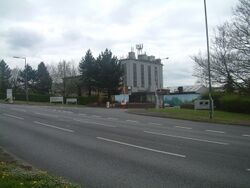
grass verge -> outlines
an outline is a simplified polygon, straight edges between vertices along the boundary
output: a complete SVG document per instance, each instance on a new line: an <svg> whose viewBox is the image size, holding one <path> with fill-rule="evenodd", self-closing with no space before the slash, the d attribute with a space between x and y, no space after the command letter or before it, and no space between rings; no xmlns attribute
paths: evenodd
<svg viewBox="0 0 250 188"><path fill-rule="evenodd" d="M209 111L207 110L200 110L186 109L170 108L166 108L164 109L152 109L133 111L132 109L130 112L139 114L144 115L150 115L154 116L170 118L196 121L211 122L216 123L231 124L246 125L250 126L250 115L248 114L235 113L222 111L214 111L213 118L211 121L209 118Z"/></svg>
<svg viewBox="0 0 250 188"><path fill-rule="evenodd" d="M80 186L75 184L70 183L63 179L59 177L52 176L48 174L44 171L40 171L31 167L32 166L22 164L22 163L16 160L14 160L12 156L5 152L0 148L0 187L13 188L56 188L80 188Z"/></svg>

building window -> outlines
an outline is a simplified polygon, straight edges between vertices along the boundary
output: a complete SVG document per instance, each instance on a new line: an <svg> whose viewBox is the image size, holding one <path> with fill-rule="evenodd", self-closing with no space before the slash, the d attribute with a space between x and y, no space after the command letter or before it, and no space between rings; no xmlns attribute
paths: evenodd
<svg viewBox="0 0 250 188"><path fill-rule="evenodd" d="M150 88L151 86L151 66L148 66L148 84Z"/></svg>
<svg viewBox="0 0 250 188"><path fill-rule="evenodd" d="M133 63L133 86L136 87L137 87L137 68L136 63Z"/></svg>
<svg viewBox="0 0 250 188"><path fill-rule="evenodd" d="M156 88L158 88L158 70L156 66L155 68L155 80Z"/></svg>
<svg viewBox="0 0 250 188"><path fill-rule="evenodd" d="M141 87L145 87L144 74L144 66L142 63L141 68Z"/></svg>
<svg viewBox="0 0 250 188"><path fill-rule="evenodd" d="M123 80L123 84L126 85L127 85L127 71L126 64L122 64L122 67L124 72L122 73L124 73Z"/></svg>

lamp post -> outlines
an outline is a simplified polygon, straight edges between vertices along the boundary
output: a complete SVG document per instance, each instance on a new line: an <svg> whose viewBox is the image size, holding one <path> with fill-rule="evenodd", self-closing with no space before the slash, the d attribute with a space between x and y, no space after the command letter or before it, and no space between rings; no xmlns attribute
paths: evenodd
<svg viewBox="0 0 250 188"><path fill-rule="evenodd" d="M156 104L155 105L156 109L159 109L159 97L157 92L158 88L158 83L156 79L157 79L158 75L157 74L157 78L155 74L155 76L155 98L156 102L155 100ZM168 57L166 57L161 59L159 60L166 60L170 58Z"/></svg>
<svg viewBox="0 0 250 188"><path fill-rule="evenodd" d="M25 90L26 98L26 102L28 102L28 93L27 78L27 70L26 57L13 56L13 58L22 59L25 61Z"/></svg>
<svg viewBox="0 0 250 188"><path fill-rule="evenodd" d="M209 118L212 119L213 115L213 102L211 92L211 76L210 63L210 59L209 44L208 29L207 16L206 1L207 0L204 0L204 4L205 18L206 33L207 47L208 64L208 69L209 85Z"/></svg>

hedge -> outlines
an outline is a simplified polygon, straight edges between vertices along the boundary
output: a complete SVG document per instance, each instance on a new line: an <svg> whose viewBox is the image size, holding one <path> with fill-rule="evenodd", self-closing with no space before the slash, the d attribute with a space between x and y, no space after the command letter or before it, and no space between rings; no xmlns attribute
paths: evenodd
<svg viewBox="0 0 250 188"><path fill-rule="evenodd" d="M77 97L78 103L78 104L82 105L91 104L89 103L94 103L98 102L98 96L79 96L81 97Z"/></svg>
<svg viewBox="0 0 250 188"><path fill-rule="evenodd" d="M49 95L33 94L29 94L28 97L29 101L34 102L48 102L50 101L50 97ZM24 94L13 94L14 100L16 100L25 101L26 99L26 95Z"/></svg>
<svg viewBox="0 0 250 188"><path fill-rule="evenodd" d="M250 114L250 95L245 95L233 94L218 92L214 92L213 91L212 96L216 110L217 109L232 112L245 113ZM201 98L205 99L208 99L208 94L206 94Z"/></svg>

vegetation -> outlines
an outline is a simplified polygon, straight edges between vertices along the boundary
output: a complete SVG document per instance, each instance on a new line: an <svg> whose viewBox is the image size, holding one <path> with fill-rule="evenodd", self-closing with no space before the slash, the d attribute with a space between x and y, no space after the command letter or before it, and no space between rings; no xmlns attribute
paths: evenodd
<svg viewBox="0 0 250 188"><path fill-rule="evenodd" d="M107 94L109 100L112 94L116 94L121 83L121 79L123 74L123 70L119 62L118 61L117 57L113 56L112 52L107 49L99 55L95 61L95 59L92 55L91 51L89 50L87 51L85 56L81 61L79 65L79 70L81 74L81 80L82 84L88 91L88 95L90 96L93 89L97 90L99 94L100 91Z"/></svg>
<svg viewBox="0 0 250 188"><path fill-rule="evenodd" d="M0 94L2 91L2 93L6 92L6 89L8 89L10 85L10 84L9 80L11 76L11 71L7 64L6 64L4 60L1 60L0 63Z"/></svg>
<svg viewBox="0 0 250 188"><path fill-rule="evenodd" d="M214 84L218 85L223 86L225 91L231 93L235 92L246 93L250 93L250 46L249 42L250 34L250 19L249 21L250 13L250 2L247 0L240 0L239 3L233 12L233 17L230 22L227 22L221 25L216 28L215 35L212 39L210 63L211 65L211 77ZM194 75L199 78L200 82L207 85L208 77L208 73L207 60L206 56L199 53L199 54L192 57L192 58L196 64Z"/></svg>
<svg viewBox="0 0 250 188"><path fill-rule="evenodd" d="M186 109L170 108L166 108L164 109L148 109L146 112L151 115L156 115L158 116L172 118L190 120L197 121L201 121L218 123L235 124L246 125L250 125L250 116L247 114L243 114L237 113L227 112L216 110L214 111L214 115L212 120L209 119L209 112L206 110L200 110Z"/></svg>
<svg viewBox="0 0 250 188"><path fill-rule="evenodd" d="M0 147L0 187L17 188L23 187L24 188L42 188L40 187L53 188L55 187L60 188L77 188L81 186L74 184L70 183L65 180L64 179L49 175L48 173L44 171L40 171L31 167L32 166L25 165L15 160L8 154L4 152L3 152Z"/></svg>
<svg viewBox="0 0 250 188"><path fill-rule="evenodd" d="M246 95L240 94L242 95L237 94L222 92L213 92L212 94L214 102L215 107L216 109L225 111L242 113L246 113L250 114L250 95L244 94ZM208 99L208 94L205 95L201 97L204 99Z"/></svg>

